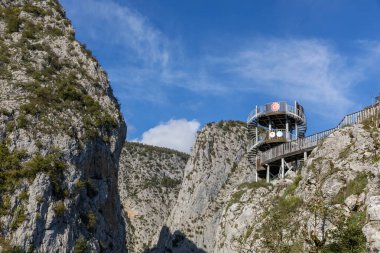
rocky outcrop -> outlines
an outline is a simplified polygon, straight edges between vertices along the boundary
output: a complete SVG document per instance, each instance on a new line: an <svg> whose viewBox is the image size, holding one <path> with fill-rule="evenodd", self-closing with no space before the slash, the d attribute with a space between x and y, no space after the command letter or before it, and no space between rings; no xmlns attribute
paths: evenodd
<svg viewBox="0 0 380 253"><path fill-rule="evenodd" d="M155 235L158 231L162 230L169 215L175 203L182 183L185 165L189 157L189 155L173 150L136 143L131 142L125 144L120 160L119 181L119 189L121 201L124 209L127 225L128 223L127 242L129 252L141 252L153 246L151 245L157 242Z"/></svg>
<svg viewBox="0 0 380 253"><path fill-rule="evenodd" d="M191 156L186 166L184 178L177 201L167 221L167 227L161 230L157 244L150 252L269 252L380 252L379 226L380 160L378 152L380 145L380 135L374 122L368 121L363 125L357 125L336 131L317 147L301 169L288 175L286 179L273 181L269 184L263 181L253 182L253 175L244 155L246 144L244 125L228 122L207 125L199 134Z"/></svg>
<svg viewBox="0 0 380 253"><path fill-rule="evenodd" d="M0 247L4 251L13 248L30 252L83 252L87 250L109 252L125 252L125 232L117 185L117 178L119 157L126 135L126 127L119 110L119 106L113 94L106 75L89 50L75 40L75 33L61 6L54 0L39 1L9 0L1 0L0 5L0 184Z"/></svg>
<svg viewBox="0 0 380 253"><path fill-rule="evenodd" d="M218 233L218 244L213 252L272 252L276 250L283 252L378 252L378 220L374 214L378 208L379 182L379 166L377 154L377 148L380 140L376 128L364 128L361 124L337 131L327 138L321 146L315 149L304 167L293 178L275 182L271 185L260 183L255 183L236 192L231 196L239 196L238 201L223 211L223 218Z"/></svg>
<svg viewBox="0 0 380 253"><path fill-rule="evenodd" d="M175 205L167 222L167 226L171 229L169 233L161 233L160 239L156 249L151 250L154 252L211 252L217 242L215 240L215 233L218 229L224 206L229 205L228 196L240 183L253 181L254 175L249 166L246 156L247 141L245 123L234 121L225 121L227 122L212 123L208 124L198 135L190 158L185 169L184 179ZM164 238L168 235L174 235L170 238Z"/></svg>

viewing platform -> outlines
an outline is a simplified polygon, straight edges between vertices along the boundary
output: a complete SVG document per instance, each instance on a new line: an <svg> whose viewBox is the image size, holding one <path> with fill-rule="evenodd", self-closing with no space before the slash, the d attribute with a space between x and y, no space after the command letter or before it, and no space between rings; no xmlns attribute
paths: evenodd
<svg viewBox="0 0 380 253"><path fill-rule="evenodd" d="M375 104L370 106L360 111L346 115L337 126L337 127L305 137L307 126L306 119L303 107L296 102L293 107L285 102L277 102L269 103L263 106L257 106L249 115L247 121L248 134L250 141L248 148L248 158L250 162L256 169L257 177L265 178L268 182L275 178L284 178L289 171L293 171L300 163L305 161L314 148L318 146L324 139L336 130L346 126L360 123L380 113L380 105L379 101Z"/></svg>

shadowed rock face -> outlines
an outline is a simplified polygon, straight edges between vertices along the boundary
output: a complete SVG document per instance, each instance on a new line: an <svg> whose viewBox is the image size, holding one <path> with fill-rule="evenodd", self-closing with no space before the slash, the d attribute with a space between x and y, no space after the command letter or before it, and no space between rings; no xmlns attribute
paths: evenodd
<svg viewBox="0 0 380 253"><path fill-rule="evenodd" d="M90 51L75 40L75 33L61 6L54 0L39 1L1 0L0 5L0 184L0 247L4 252L14 247L27 251L48 252L70 252L74 250L91 250L109 252L125 252L125 230L118 192L117 179L119 158L126 135L126 127L106 75Z"/></svg>
<svg viewBox="0 0 380 253"><path fill-rule="evenodd" d="M164 226L161 230L158 242L156 247L152 249L145 250L144 253L207 253L203 249L199 248L181 232L176 230L172 235L168 227Z"/></svg>

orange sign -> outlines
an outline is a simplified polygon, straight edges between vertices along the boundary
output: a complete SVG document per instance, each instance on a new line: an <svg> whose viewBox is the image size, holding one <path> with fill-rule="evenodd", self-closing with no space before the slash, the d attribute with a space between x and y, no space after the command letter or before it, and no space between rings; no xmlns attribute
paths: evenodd
<svg viewBox="0 0 380 253"><path fill-rule="evenodd" d="M277 112L280 108L280 104L277 102L275 102L271 104L271 111Z"/></svg>

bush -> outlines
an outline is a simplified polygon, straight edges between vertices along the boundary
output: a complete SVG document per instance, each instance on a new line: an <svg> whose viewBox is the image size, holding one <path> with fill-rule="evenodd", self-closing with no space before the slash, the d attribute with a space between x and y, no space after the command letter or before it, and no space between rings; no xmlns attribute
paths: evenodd
<svg viewBox="0 0 380 253"><path fill-rule="evenodd" d="M272 204L272 208L267 210L265 213L264 220L265 221L260 232L264 238L263 242L266 248L267 248L273 252L301 252L300 247L300 243L294 240L294 236L293 234L298 232L298 224L289 224L292 217L297 211L303 202L299 197L293 195L294 189L294 185L298 184L299 180L296 180L293 185L289 185L285 192L282 196L278 196L273 199ZM284 234L284 230L291 227L295 229L289 230Z"/></svg>
<svg viewBox="0 0 380 253"><path fill-rule="evenodd" d="M23 205L19 205L14 212L13 220L12 221L11 226L12 230L15 230L26 220L25 209Z"/></svg>
<svg viewBox="0 0 380 253"><path fill-rule="evenodd" d="M362 229L366 222L365 219L365 212L353 212L347 220L339 223L336 230L334 232L332 238L333 243L327 245L322 249L322 253L339 253L343 252L356 253L362 253L366 252L366 239L362 231Z"/></svg>
<svg viewBox="0 0 380 253"><path fill-rule="evenodd" d="M87 243L85 237L82 235L80 235L78 239L76 241L74 248L73 253L84 253L86 251L87 247Z"/></svg>
<svg viewBox="0 0 380 253"><path fill-rule="evenodd" d="M178 186L181 182L180 180L176 180L169 177L163 177L161 180L161 186L168 188L174 188Z"/></svg>
<svg viewBox="0 0 380 253"><path fill-rule="evenodd" d="M7 22L7 32L10 33L18 32L20 28L21 23L21 19L19 17L21 10L17 8L6 8L5 13L5 19Z"/></svg>
<svg viewBox="0 0 380 253"><path fill-rule="evenodd" d="M59 216L63 216L65 213L65 206L63 202L64 201L59 201L54 205L53 209L56 215Z"/></svg>
<svg viewBox="0 0 380 253"><path fill-rule="evenodd" d="M28 124L28 121L25 115L20 115L17 119L16 121L17 123L18 128L26 128Z"/></svg>
<svg viewBox="0 0 380 253"><path fill-rule="evenodd" d="M29 197L28 193L26 192L28 191L23 191L18 195L20 196L18 196L20 201L27 200Z"/></svg>
<svg viewBox="0 0 380 253"><path fill-rule="evenodd" d="M89 211L86 216L86 218L87 228L90 229L90 230L95 228L97 220L97 218L94 212L90 211Z"/></svg>
<svg viewBox="0 0 380 253"><path fill-rule="evenodd" d="M364 172L359 172L353 180L349 181L346 186L341 189L338 193L332 200L332 204L340 204L344 203L345 199L351 195L356 194L354 195L358 195L362 193L366 187L368 183L368 174Z"/></svg>

